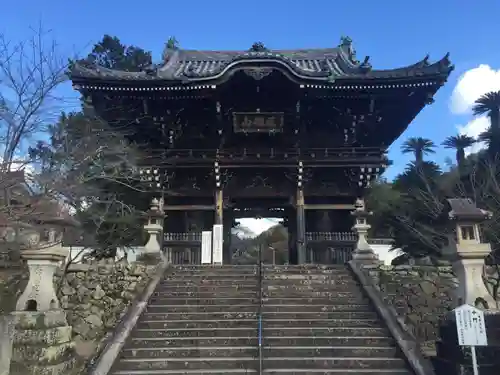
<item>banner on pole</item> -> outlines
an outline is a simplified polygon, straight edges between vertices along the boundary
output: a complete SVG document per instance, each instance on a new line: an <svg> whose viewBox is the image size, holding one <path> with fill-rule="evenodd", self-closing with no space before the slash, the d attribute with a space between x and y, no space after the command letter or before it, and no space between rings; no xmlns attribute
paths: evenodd
<svg viewBox="0 0 500 375"><path fill-rule="evenodd" d="M204 264L208 264L212 263L212 232L210 231L203 231L202 233L201 254L201 263Z"/></svg>
<svg viewBox="0 0 500 375"><path fill-rule="evenodd" d="M223 225L221 224L217 224L213 226L213 264L222 264L223 260Z"/></svg>

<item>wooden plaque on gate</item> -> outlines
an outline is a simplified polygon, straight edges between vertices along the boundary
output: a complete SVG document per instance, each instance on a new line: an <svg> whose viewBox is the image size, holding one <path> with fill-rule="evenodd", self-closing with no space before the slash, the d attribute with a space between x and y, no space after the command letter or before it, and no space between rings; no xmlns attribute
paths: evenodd
<svg viewBox="0 0 500 375"><path fill-rule="evenodd" d="M265 133L282 132L283 128L284 116L284 112L233 112L233 126L234 132L257 133L261 132Z"/></svg>

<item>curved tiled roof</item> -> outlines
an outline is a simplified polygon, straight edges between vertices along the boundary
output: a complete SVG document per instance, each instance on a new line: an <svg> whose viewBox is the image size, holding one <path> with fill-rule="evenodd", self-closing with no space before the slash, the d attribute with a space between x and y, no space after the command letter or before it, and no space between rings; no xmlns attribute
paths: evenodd
<svg viewBox="0 0 500 375"><path fill-rule="evenodd" d="M342 44L336 48L290 50L278 50L257 52L239 51L168 50L166 56L166 62L162 65L157 65L140 72L119 71L105 68L95 65L75 64L70 74L72 80L85 79L98 79L114 81L184 81L193 82L208 81L222 77L228 72L236 68L267 65L272 65L286 70L298 78L320 81L327 81L352 78L363 79L385 79L417 77L421 76L448 75L453 68L447 55L442 59L430 65L427 57L415 64L402 68L386 70L373 70L368 57L362 62L357 61L350 44Z"/></svg>

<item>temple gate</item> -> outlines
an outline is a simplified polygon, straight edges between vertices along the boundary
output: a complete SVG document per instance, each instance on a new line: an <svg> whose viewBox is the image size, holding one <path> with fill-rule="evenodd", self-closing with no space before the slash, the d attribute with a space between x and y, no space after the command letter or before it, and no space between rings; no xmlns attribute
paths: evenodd
<svg viewBox="0 0 500 375"><path fill-rule="evenodd" d="M356 199L362 198L366 187L387 168L386 150L401 134L444 83L452 69L447 56L432 65L427 58L407 67L390 70L373 70L368 57L358 62L350 38L343 38L336 48L278 51L271 51L258 44L247 51L224 51L168 50L163 64L141 72L115 71L101 67L77 64L70 73L73 84L110 124L133 130L127 137L144 146L141 172L144 186L149 189L143 198L162 197L166 216L164 224L164 246L169 251L168 260L174 263L200 263L201 231L211 230L213 224L223 224L224 233L223 263L231 262L230 244L231 231L236 219L244 217L280 217L289 234L289 262L294 265L307 262L340 263L346 262L357 236L350 230L355 222L351 214Z"/></svg>

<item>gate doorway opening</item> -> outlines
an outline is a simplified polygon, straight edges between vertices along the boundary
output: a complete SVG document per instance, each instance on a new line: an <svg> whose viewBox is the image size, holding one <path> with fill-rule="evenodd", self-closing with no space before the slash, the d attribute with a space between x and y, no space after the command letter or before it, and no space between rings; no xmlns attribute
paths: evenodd
<svg viewBox="0 0 500 375"><path fill-rule="evenodd" d="M289 263L289 238L288 229L284 226L284 222L282 218L271 217L267 218L253 217L255 218L243 218L235 220L235 225L232 231L231 246L231 263L240 265L257 264L260 258L264 264L285 264Z"/></svg>

